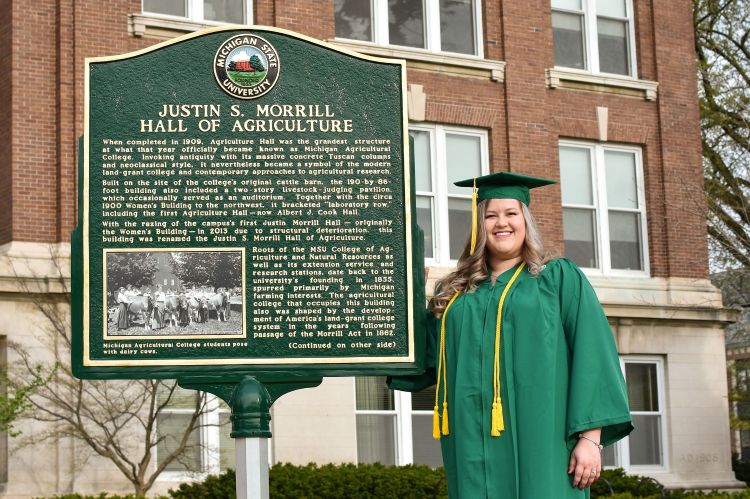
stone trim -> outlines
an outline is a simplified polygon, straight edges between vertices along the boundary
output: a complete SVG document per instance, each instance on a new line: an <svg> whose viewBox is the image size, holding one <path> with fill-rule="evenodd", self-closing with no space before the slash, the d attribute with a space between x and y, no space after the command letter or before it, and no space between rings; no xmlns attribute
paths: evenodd
<svg viewBox="0 0 750 499"><path fill-rule="evenodd" d="M504 61L491 60L473 56L428 51L406 47L386 46L365 42L335 38L328 41L334 45L343 48L371 55L401 59L406 59L408 68L454 75L489 79L498 82L504 82L506 65Z"/></svg>
<svg viewBox="0 0 750 499"><path fill-rule="evenodd" d="M208 28L226 25L223 23L204 22L200 23L187 19L164 17L152 14L134 14L128 14L128 34L135 37L144 37L155 38L165 40L171 39L184 34Z"/></svg>
<svg viewBox="0 0 750 499"><path fill-rule="evenodd" d="M646 319L668 321L709 322L722 326L738 320L738 311L723 307L721 293L708 279L670 278L653 277L649 278L588 276L610 320L621 319ZM429 271L426 294L432 296L435 284L438 280L454 270L454 268L433 266Z"/></svg>
<svg viewBox="0 0 750 499"><path fill-rule="evenodd" d="M506 62L485 59L478 57L427 51L405 47L382 46L371 43L336 38L328 41L334 45L366 54L407 60L407 68L463 76L489 79L499 82L504 82ZM133 14L128 15L128 33L135 37L146 37L167 40L188 33L212 27L225 25L223 23L197 22L186 19L164 17L151 14Z"/></svg>
<svg viewBox="0 0 750 499"><path fill-rule="evenodd" d="M675 489L694 490L708 492L713 491L730 492L738 492L745 489L745 483L731 477L727 476L725 480L706 480L672 472L665 473L662 475L658 472L643 471L637 470L630 470L631 473L650 476L658 481L667 489Z"/></svg>
<svg viewBox="0 0 750 499"><path fill-rule="evenodd" d="M552 89L561 88L584 90L637 97L650 101L655 101L657 97L658 82L636 79L614 75L602 75L561 68L547 68L545 72L547 86Z"/></svg>
<svg viewBox="0 0 750 499"><path fill-rule="evenodd" d="M422 85L412 84L408 84L407 97L408 117L410 122L420 122L425 121L426 103L426 96Z"/></svg>
<svg viewBox="0 0 750 499"><path fill-rule="evenodd" d="M727 360L747 360L750 356L750 346L742 346L740 347L727 347Z"/></svg>
<svg viewBox="0 0 750 499"><path fill-rule="evenodd" d="M70 289L70 243L58 243L54 244L13 241L0 246L0 292L15 293L68 293Z"/></svg>
<svg viewBox="0 0 750 499"><path fill-rule="evenodd" d="M666 278L658 277L645 278L641 277L632 277L604 276L593 275L587 277L596 290L600 300L604 303L616 303L634 305L665 305L691 307L716 308L723 308L721 292L707 279L697 279L673 277Z"/></svg>
<svg viewBox="0 0 750 499"><path fill-rule="evenodd" d="M655 322L663 321L680 322L687 326L690 322L708 322L719 327L723 334L723 327L736 321L737 316L732 309L726 309L702 307L695 307L660 305L644 305L638 306L606 303L602 301L602 305L606 314L609 319L619 325L624 324L623 320L647 320Z"/></svg>

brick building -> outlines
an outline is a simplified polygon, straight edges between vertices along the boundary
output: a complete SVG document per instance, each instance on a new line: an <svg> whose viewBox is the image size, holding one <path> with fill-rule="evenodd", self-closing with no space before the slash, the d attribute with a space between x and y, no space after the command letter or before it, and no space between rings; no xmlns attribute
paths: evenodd
<svg viewBox="0 0 750 499"><path fill-rule="evenodd" d="M652 476L668 486L718 488L738 486L731 471L723 327L733 317L723 309L719 292L708 282L691 4L688 0L534 0L527 2L503 0L416 1L354 0L40 0L25 2L11 0L0 12L0 170L0 310L6 339L32 343L37 312L28 296L30 290L55 298L65 289L52 277L69 252L69 234L76 222L76 141L83 128L83 58L126 53L217 23L269 25L294 31L365 53L406 59L408 68L410 131L415 142L419 223L424 229L431 284L453 266L466 234L469 195L451 182L490 171L513 171L558 179L560 183L534 198L533 208L548 246L582 265L597 290L612 324L629 388L636 431L630 438L605 452L605 463ZM273 408L271 456L276 462L329 462L440 463L439 451L429 432L430 394L388 393L378 379L327 378L321 387L286 395ZM128 486L108 463L92 459L83 472L74 466L81 443L69 442L50 448L23 448L3 463L7 498L74 491L127 490ZM196 454L194 461L202 470L215 471L231 463L231 440L218 429L200 437L228 452ZM179 466L164 473L156 489L166 489L186 476ZM304 424L294 416L305 411Z"/></svg>

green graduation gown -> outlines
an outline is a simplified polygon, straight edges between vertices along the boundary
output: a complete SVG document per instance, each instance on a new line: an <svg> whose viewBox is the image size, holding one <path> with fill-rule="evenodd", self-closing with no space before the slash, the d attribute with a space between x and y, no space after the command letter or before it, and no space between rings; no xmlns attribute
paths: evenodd
<svg viewBox="0 0 750 499"><path fill-rule="evenodd" d="M501 392L505 430L498 438L490 436L493 383L493 353L498 303L503 289L517 266L498 276L494 286L489 278L473 292L460 295L448 311L446 321L446 344L449 434L440 439L450 498L548 499L589 497L589 491L571 487L572 475L567 474L570 454L582 430L602 427L601 444L609 445L629 434L632 429L626 390L611 329L593 288L577 266L564 258L549 262L536 278L524 269L510 290L503 308L501 347ZM391 389L417 391L435 384L440 322L428 311L426 373L420 376L398 377L389 380Z"/></svg>

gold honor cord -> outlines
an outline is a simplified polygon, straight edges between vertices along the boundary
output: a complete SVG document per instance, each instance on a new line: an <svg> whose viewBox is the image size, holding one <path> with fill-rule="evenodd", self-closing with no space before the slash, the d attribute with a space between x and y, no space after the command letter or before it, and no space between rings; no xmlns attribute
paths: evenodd
<svg viewBox="0 0 750 499"><path fill-rule="evenodd" d="M525 266L523 261L504 288L498 306L494 351L493 401L492 406L491 431L491 436L495 437L499 437L504 430L503 410L502 409L500 382L500 345L502 322L502 313L504 302L511 287Z"/></svg>
<svg viewBox="0 0 750 499"><path fill-rule="evenodd" d="M460 293L456 293L449 301L442 315L439 351L439 359L437 373L437 381L435 393L435 401L433 417L433 437L438 440L441 435L449 435L447 403L447 374L445 346L446 326L446 317L449 309ZM504 288L499 301L495 335L493 377L493 398L491 418L491 436L498 437L504 430L504 425L500 392L500 344L503 306L510 289L526 265L523 261ZM442 378L443 386L442 428L440 424L439 393Z"/></svg>
<svg viewBox="0 0 750 499"><path fill-rule="evenodd" d="M439 439L441 435L440 419L438 402L439 400L439 391L442 377L443 381L443 399L442 432L443 435L448 435L449 431L448 426L447 399L447 372L445 354L445 344L446 318L448 310L456 299L461 294L457 291L449 301L442 315L439 351L439 360L437 372L437 382L435 392L435 401L433 417L433 439Z"/></svg>
<svg viewBox="0 0 750 499"><path fill-rule="evenodd" d="M470 255L474 254L476 246L477 232L477 227L478 223L477 218L477 203L478 193L476 185L476 177L474 183L472 194L472 215L471 238Z"/></svg>

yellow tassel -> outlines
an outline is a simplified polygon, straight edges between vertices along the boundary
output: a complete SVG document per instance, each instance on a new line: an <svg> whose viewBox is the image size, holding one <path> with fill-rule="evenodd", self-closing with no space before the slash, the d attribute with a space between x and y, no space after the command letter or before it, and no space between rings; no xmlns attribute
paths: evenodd
<svg viewBox="0 0 750 499"><path fill-rule="evenodd" d="M493 403L491 419L492 419L491 424L491 436L496 437L500 436L499 427L498 429L497 422L497 414L498 410L497 405L496 403Z"/></svg>
<svg viewBox="0 0 750 499"><path fill-rule="evenodd" d="M497 414L496 425L495 425L498 433L498 437L504 430L504 422L502 405L499 400L498 403L498 407Z"/></svg>
<svg viewBox="0 0 750 499"><path fill-rule="evenodd" d="M472 219L471 236L471 240L470 255L473 255L476 247L477 231L477 198L476 177L474 180L474 185L472 195Z"/></svg>
<svg viewBox="0 0 750 499"><path fill-rule="evenodd" d="M439 414L439 410L437 405L436 404L434 408L433 419L433 438L437 440L441 439L440 438L440 429Z"/></svg>
<svg viewBox="0 0 750 499"><path fill-rule="evenodd" d="M448 415L447 406L447 402L443 402L442 423L442 435L448 435L449 433Z"/></svg>

